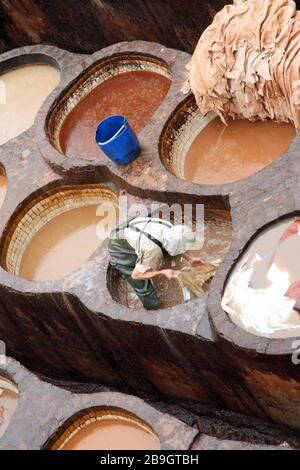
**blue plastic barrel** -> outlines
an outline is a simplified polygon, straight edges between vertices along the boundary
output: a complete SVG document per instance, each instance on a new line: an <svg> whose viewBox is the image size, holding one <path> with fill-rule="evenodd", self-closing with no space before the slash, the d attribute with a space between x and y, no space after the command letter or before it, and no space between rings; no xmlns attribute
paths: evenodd
<svg viewBox="0 0 300 470"><path fill-rule="evenodd" d="M140 144L136 135L127 121L124 116L118 115L107 117L98 125L96 133L96 142L100 149L113 161L120 165L125 165L130 163L137 158L141 151Z"/></svg>

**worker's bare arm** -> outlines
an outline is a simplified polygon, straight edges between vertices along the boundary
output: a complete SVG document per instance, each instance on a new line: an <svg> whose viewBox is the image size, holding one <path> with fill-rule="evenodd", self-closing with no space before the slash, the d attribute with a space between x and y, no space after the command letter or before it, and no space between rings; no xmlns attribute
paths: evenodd
<svg viewBox="0 0 300 470"><path fill-rule="evenodd" d="M173 279L177 278L178 274L178 272L174 270L170 269L166 269L158 271L149 271L144 273L140 272L136 267L132 273L132 278L136 280L143 280L152 279L158 276L164 276L168 279Z"/></svg>
<svg viewBox="0 0 300 470"><path fill-rule="evenodd" d="M184 259L185 259L194 267L200 266L204 264L201 259L200 257L195 257L190 254L190 253L187 252L182 255Z"/></svg>

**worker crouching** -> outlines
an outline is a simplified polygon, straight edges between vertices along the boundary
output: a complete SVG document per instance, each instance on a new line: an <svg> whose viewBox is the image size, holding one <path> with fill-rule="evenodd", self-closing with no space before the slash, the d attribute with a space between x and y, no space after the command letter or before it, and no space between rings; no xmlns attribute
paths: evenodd
<svg viewBox="0 0 300 470"><path fill-rule="evenodd" d="M132 287L146 310L156 310L161 308L160 301L150 279L160 276L164 276L169 280L177 278L178 272L171 269L160 269L165 255L174 256L182 255L193 267L202 264L201 260L188 253L195 243L195 235L190 228L184 225L175 225L160 218L138 218L134 219L124 226L118 227L111 232L109 239L109 243L110 263L125 276L126 280Z"/></svg>

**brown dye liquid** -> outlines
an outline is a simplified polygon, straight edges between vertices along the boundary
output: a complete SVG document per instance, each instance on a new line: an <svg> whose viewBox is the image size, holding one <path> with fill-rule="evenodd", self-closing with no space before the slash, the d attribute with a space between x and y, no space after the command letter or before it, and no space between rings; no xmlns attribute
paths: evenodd
<svg viewBox="0 0 300 470"><path fill-rule="evenodd" d="M160 443L158 437L141 428L133 423L126 422L120 419L104 419L99 421L92 423L81 429L65 444L62 450L160 450Z"/></svg>
<svg viewBox="0 0 300 470"><path fill-rule="evenodd" d="M224 184L243 179L257 172L265 167L286 151L295 135L295 128L290 124L278 123L271 121L259 122L252 122L244 120L231 120L227 128L219 118L215 118L201 131L192 144L187 154L185 164L185 178L189 181L201 184Z"/></svg>
<svg viewBox="0 0 300 470"><path fill-rule="evenodd" d="M17 136L32 126L37 113L43 102L60 81L60 73L55 67L47 65L26 65L10 71L0 76L0 145Z"/></svg>
<svg viewBox="0 0 300 470"><path fill-rule="evenodd" d="M23 256L20 269L20 276L30 280L39 281L49 281L63 278L63 277L79 267L90 257L101 244L103 240L98 239L96 232L96 227L100 219L96 214L96 210L98 206L84 206L64 213L56 217L49 222L38 231L30 242Z"/></svg>
<svg viewBox="0 0 300 470"><path fill-rule="evenodd" d="M7 188L7 178L5 176L1 176L0 174L0 209L3 204L6 196Z"/></svg>
<svg viewBox="0 0 300 470"><path fill-rule="evenodd" d="M166 77L156 73L145 71L134 71L119 74L100 84L84 98L80 101L67 117L63 123L60 135L60 144L63 153L71 157L78 158L95 158L99 156L99 150L95 142L95 135L97 127L100 121L111 115L124 115L129 123L137 134L143 129L165 97L170 87L171 81Z"/></svg>

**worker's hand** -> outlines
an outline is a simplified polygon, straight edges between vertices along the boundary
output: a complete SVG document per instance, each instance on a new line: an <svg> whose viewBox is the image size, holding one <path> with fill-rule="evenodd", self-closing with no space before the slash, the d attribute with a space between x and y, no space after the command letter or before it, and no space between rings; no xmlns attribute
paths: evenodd
<svg viewBox="0 0 300 470"><path fill-rule="evenodd" d="M201 266L204 264L200 257L193 257L190 262L192 266L192 267L196 267Z"/></svg>
<svg viewBox="0 0 300 470"><path fill-rule="evenodd" d="M170 269L166 269L162 271L162 273L166 278L170 280L175 279L178 277L178 271L177 271Z"/></svg>

